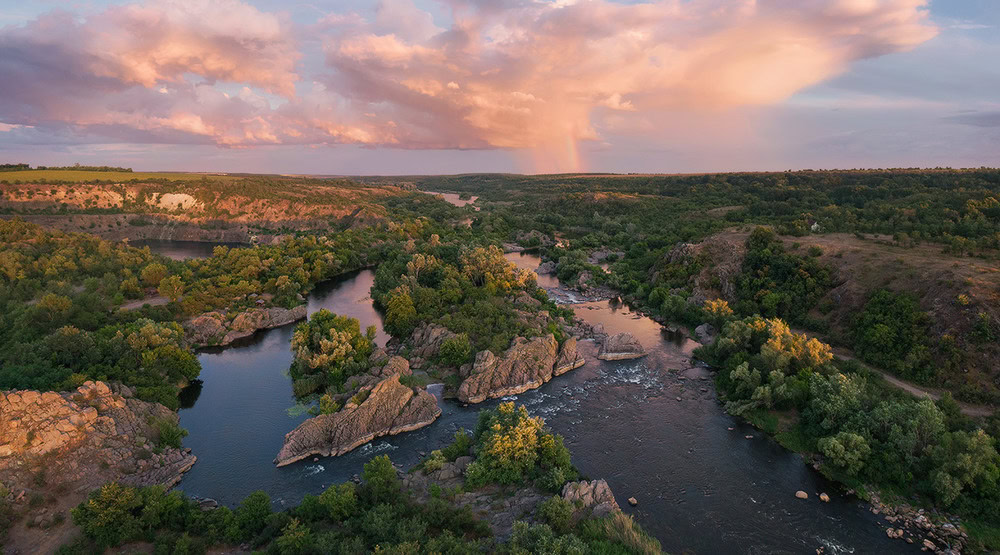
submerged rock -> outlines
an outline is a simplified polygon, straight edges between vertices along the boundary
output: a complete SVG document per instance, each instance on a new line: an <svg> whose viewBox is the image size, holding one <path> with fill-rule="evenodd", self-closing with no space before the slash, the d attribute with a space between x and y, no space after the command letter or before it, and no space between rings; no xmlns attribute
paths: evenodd
<svg viewBox="0 0 1000 555"><path fill-rule="evenodd" d="M418 429L433 422L441 413L435 397L423 389L416 391L400 382L400 377L411 373L407 362L400 357L391 357L384 367L374 369L372 375L377 376L390 375L368 389L367 397L359 404L349 403L339 412L317 416L307 420L285 436L284 445L273 462L280 467L314 455L335 456L346 453L378 437L397 434Z"/></svg>
<svg viewBox="0 0 1000 555"><path fill-rule="evenodd" d="M553 334L532 339L516 338L510 348L499 358L487 349L478 353L468 376L458 388L457 396L460 401L467 403L478 403L490 398L495 398L518 394L539 387L550 380L555 375L559 375L583 365L585 361L577 351L577 343L575 339L567 339L561 349Z"/></svg>
<svg viewBox="0 0 1000 555"><path fill-rule="evenodd" d="M631 334L631 333L624 332L609 336L604 341L597 358L604 360L622 360L638 358L647 354L639 341Z"/></svg>

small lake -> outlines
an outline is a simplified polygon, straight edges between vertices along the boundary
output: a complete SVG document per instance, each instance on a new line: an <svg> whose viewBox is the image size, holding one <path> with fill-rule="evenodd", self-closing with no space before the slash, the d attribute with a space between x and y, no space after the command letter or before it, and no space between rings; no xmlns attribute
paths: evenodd
<svg viewBox="0 0 1000 555"><path fill-rule="evenodd" d="M826 553L917 552L917 547L888 539L867 507L809 468L800 456L789 452L759 432L725 413L715 396L709 371L689 359L694 342L664 334L660 325L616 303L605 301L573 304L578 316L591 323L601 323L609 333L632 332L651 354L639 360L606 362L595 359L597 348L592 341L580 342L588 364L533 390L512 398L565 437L575 464L585 476L607 479L624 511L634 515L648 531L661 540L665 551L689 553L811 553L823 546ZM473 429L479 408L496 407L500 399L465 408L456 402L439 400L444 414L433 424L416 431L376 440L341 457L309 459L277 469L272 463L285 435L307 417L291 409L295 404L287 371L291 361L290 343L293 325L262 332L228 349L200 352L202 386L180 412L181 425L191 431L183 445L192 448L199 460L178 486L189 494L213 498L231 507L254 490L266 490L279 505L296 505L306 493L318 494L329 485L351 479L373 455L385 453L404 469L414 465L424 453L448 444L457 428ZM308 300L309 313L324 308L359 318L362 327L377 325L380 346L388 339L368 294L375 274L365 269L315 289ZM540 261L534 254L512 253L506 257L520 267L534 269ZM555 276L541 276L545 288L559 287ZM810 493L810 500L797 500L793 494L800 489ZM818 502L818 492L830 493L831 503ZM639 506L630 508L625 499L636 496ZM561 291L558 298L572 298L572 293Z"/></svg>

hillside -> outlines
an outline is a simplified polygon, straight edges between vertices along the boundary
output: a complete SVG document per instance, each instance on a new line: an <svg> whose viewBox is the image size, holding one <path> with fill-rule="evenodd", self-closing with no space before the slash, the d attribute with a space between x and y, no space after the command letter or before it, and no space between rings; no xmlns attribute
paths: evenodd
<svg viewBox="0 0 1000 555"><path fill-rule="evenodd" d="M0 215L19 216L26 220L64 231L84 231L112 239L173 239L249 242L255 237L268 243L267 237L286 231L352 227L387 220L385 201L413 195L402 187L391 185L364 185L346 180L259 176L250 177L189 174L147 174L135 173L32 170L0 173Z"/></svg>

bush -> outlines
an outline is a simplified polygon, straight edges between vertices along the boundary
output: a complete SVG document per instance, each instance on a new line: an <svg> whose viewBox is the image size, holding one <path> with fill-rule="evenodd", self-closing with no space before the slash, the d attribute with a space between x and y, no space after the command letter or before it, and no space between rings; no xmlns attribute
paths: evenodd
<svg viewBox="0 0 1000 555"><path fill-rule="evenodd" d="M472 348L467 334L463 333L444 340L441 344L439 352L438 360L443 364L451 366L460 366L469 361L472 353Z"/></svg>
<svg viewBox="0 0 1000 555"><path fill-rule="evenodd" d="M442 454L449 462L453 462L459 457L469 455L469 450L473 444L473 439L464 428L456 431L454 437L454 441L442 450Z"/></svg>
<svg viewBox="0 0 1000 555"><path fill-rule="evenodd" d="M174 416L170 417L161 417L154 420L153 425L157 433L157 439L156 444L160 447L167 447L180 448L182 443L182 439L188 435L188 431L180 427L177 417Z"/></svg>
<svg viewBox="0 0 1000 555"><path fill-rule="evenodd" d="M572 519L574 508L570 502L557 495L546 500L539 504L537 511L538 516L543 522L547 524L556 532L562 534L568 533L572 527Z"/></svg>
<svg viewBox="0 0 1000 555"><path fill-rule="evenodd" d="M401 491L401 482L396 471L387 455L381 455L372 459L364 465L362 480L365 487L365 491L369 498L378 502L391 502L398 499Z"/></svg>

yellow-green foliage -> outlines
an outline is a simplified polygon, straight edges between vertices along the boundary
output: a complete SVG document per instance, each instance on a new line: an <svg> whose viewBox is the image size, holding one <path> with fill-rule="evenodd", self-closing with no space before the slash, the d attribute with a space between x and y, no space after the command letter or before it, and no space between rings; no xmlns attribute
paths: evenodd
<svg viewBox="0 0 1000 555"><path fill-rule="evenodd" d="M477 487L490 483L514 484L535 479L541 487L556 490L576 475L562 437L548 431L540 417L531 417L524 406L517 407L511 402L499 404L498 409L481 411L475 435L476 441L476 459L467 470L467 484Z"/></svg>

